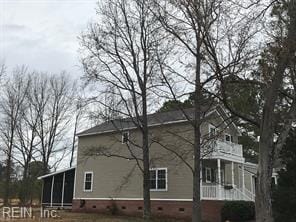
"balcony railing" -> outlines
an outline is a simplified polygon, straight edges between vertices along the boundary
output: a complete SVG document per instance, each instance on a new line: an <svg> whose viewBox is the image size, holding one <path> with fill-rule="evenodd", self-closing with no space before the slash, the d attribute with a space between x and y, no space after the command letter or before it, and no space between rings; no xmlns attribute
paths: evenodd
<svg viewBox="0 0 296 222"><path fill-rule="evenodd" d="M209 145L208 148L203 150L203 155L207 157L224 156L236 158L243 158L243 152L242 145L233 143L231 142L227 142L219 140L216 140Z"/></svg>
<svg viewBox="0 0 296 222"><path fill-rule="evenodd" d="M243 155L242 149L242 145L233 143L231 142L226 142L217 140L216 143L216 149L218 152L228 154L237 156L242 157Z"/></svg>

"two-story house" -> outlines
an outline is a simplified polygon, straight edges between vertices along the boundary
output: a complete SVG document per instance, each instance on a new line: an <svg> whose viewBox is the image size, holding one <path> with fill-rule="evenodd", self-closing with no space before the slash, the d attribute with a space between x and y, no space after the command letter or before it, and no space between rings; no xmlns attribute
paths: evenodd
<svg viewBox="0 0 296 222"><path fill-rule="evenodd" d="M77 167L61 171L41 177L44 181L43 198L43 206L71 206L74 211L85 211L102 212L109 211L115 207L118 211L128 214L139 214L143 211L141 157L141 133L134 123L134 119L126 118L105 122L78 134L79 140L77 158ZM192 210L192 168L194 159L193 150L193 129L190 121L194 115L194 109L188 109L184 111L175 111L160 113L155 113L148 116L150 148L150 180L152 213L156 215L178 217L190 217ZM218 220L223 202L229 200L241 200L254 201L255 186L254 181L254 165L245 162L242 147L237 141L240 134L238 129L221 106L216 106L210 109L204 108L202 128L202 163L201 172L202 176L201 187L203 218L212 221ZM73 191L73 196L68 194Z"/></svg>

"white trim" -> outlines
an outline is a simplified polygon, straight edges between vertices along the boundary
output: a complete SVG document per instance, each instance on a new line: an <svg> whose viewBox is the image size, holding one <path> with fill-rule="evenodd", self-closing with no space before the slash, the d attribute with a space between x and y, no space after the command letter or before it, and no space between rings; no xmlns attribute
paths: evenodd
<svg viewBox="0 0 296 222"><path fill-rule="evenodd" d="M94 174L93 171L85 171L84 174L83 187L83 191L86 192L92 192L93 190L93 178ZM86 174L91 174L91 189L90 190L86 190L85 187L86 178Z"/></svg>
<svg viewBox="0 0 296 222"><path fill-rule="evenodd" d="M253 175L252 174L248 174L250 175L250 181L251 185L250 183L251 187L251 191L254 195L255 192L254 189L253 185L254 187L253 182Z"/></svg>
<svg viewBox="0 0 296 222"><path fill-rule="evenodd" d="M74 179L73 192L73 200L76 196L76 185L77 175L77 171L76 169L74 175Z"/></svg>
<svg viewBox="0 0 296 222"><path fill-rule="evenodd" d="M54 177L53 175L52 179L51 183L52 181L51 188L51 197L50 204L52 207L53 198L54 184L55 175Z"/></svg>
<svg viewBox="0 0 296 222"><path fill-rule="evenodd" d="M63 176L62 190L62 193L61 206L65 205L64 204L64 197L65 183L65 173L64 171Z"/></svg>
<svg viewBox="0 0 296 222"><path fill-rule="evenodd" d="M275 185L278 185L278 177L277 176L273 177L275 178Z"/></svg>
<svg viewBox="0 0 296 222"><path fill-rule="evenodd" d="M238 187L241 188L242 187L241 184L242 186L241 181L241 175L242 169L241 171L239 165L237 170L238 180Z"/></svg>
<svg viewBox="0 0 296 222"><path fill-rule="evenodd" d="M242 168L241 172L242 170L242 187L244 195L245 195L245 176L244 163L243 162L242 166L241 170Z"/></svg>
<svg viewBox="0 0 296 222"><path fill-rule="evenodd" d="M277 185L278 183L277 178L277 174L276 176L273 172L272 177L273 180L274 178L274 185Z"/></svg>
<svg viewBox="0 0 296 222"><path fill-rule="evenodd" d="M233 187L235 183L235 181L234 176L235 178L234 171L234 163L235 162L231 161L231 183Z"/></svg>
<svg viewBox="0 0 296 222"><path fill-rule="evenodd" d="M76 169L76 166L75 166L73 167L72 167L64 169L59 170L55 172L50 173L39 177L37 178L38 180L48 177L58 174L68 171L74 169Z"/></svg>
<svg viewBox="0 0 296 222"><path fill-rule="evenodd" d="M227 154L220 152L220 155L215 153L209 155L204 157L204 159L209 159L211 160L220 158L221 159L229 161L232 161L236 163L244 163L245 159L243 157L239 157L232 155ZM225 154L226 155L221 155L221 154Z"/></svg>
<svg viewBox="0 0 296 222"><path fill-rule="evenodd" d="M89 197L85 198L81 197L82 198L73 198L73 200L143 200L143 198L110 198L112 197L106 198L87 198ZM192 199L169 199L155 198L151 198L152 202L153 200L156 201L192 201Z"/></svg>
<svg viewBox="0 0 296 222"><path fill-rule="evenodd" d="M222 197L222 193L221 178L221 159L217 159L217 163L218 175L218 199L221 199Z"/></svg>
<svg viewBox="0 0 296 222"><path fill-rule="evenodd" d="M156 179L155 177L156 182L156 189L150 189L150 191L155 192L168 191L168 169L166 168L161 167L163 168L152 168L148 169L151 171L155 170ZM165 184L166 188L164 189L159 189L157 188L158 186L158 171L161 170L165 170Z"/></svg>
<svg viewBox="0 0 296 222"><path fill-rule="evenodd" d="M256 169L258 168L258 164L253 163L249 162L244 162L244 163L246 167L250 167Z"/></svg>

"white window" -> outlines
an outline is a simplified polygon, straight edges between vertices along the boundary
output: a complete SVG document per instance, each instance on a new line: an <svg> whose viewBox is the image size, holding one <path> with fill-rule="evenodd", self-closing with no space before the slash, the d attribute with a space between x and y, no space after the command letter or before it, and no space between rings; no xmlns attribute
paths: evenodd
<svg viewBox="0 0 296 222"><path fill-rule="evenodd" d="M167 191L167 168L153 168L155 169L150 169L150 190L153 191Z"/></svg>
<svg viewBox="0 0 296 222"><path fill-rule="evenodd" d="M212 181L212 169L207 167L205 169L205 173L206 183L211 183Z"/></svg>
<svg viewBox="0 0 296 222"><path fill-rule="evenodd" d="M93 187L93 172L85 172L84 175L84 191L87 192L91 192Z"/></svg>
<svg viewBox="0 0 296 222"><path fill-rule="evenodd" d="M216 136L216 127L210 124L209 125L209 137L211 138Z"/></svg>
<svg viewBox="0 0 296 222"><path fill-rule="evenodd" d="M233 136L229 134L225 134L225 138L224 136L226 142L233 142Z"/></svg>
<svg viewBox="0 0 296 222"><path fill-rule="evenodd" d="M127 131L125 132L123 132L122 135L122 144L128 143L129 139L129 132Z"/></svg>

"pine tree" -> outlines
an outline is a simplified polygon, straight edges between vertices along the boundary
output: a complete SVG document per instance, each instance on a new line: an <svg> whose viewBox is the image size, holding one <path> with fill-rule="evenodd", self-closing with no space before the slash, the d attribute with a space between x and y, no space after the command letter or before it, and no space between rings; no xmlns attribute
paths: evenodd
<svg viewBox="0 0 296 222"><path fill-rule="evenodd" d="M296 183L296 128L290 134L287 140L284 148L281 153L281 157L283 166L283 169L279 172L279 176L278 185L274 188L273 199L274 213L275 221L280 222L284 221L287 222L291 222L295 221L296 215Z"/></svg>

